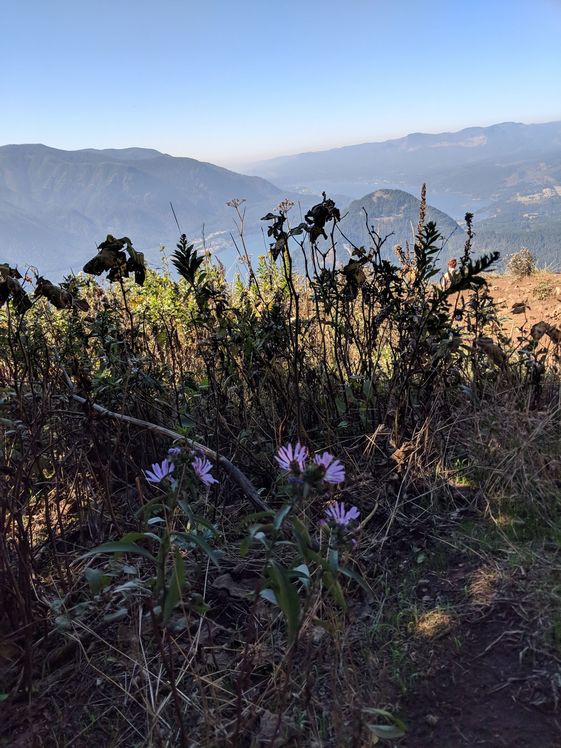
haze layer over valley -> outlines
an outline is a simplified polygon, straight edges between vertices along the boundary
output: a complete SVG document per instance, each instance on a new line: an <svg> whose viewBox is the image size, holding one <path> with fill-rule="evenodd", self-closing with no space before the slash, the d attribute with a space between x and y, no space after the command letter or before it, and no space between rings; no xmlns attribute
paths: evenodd
<svg viewBox="0 0 561 748"><path fill-rule="evenodd" d="M257 177L244 176L214 165L186 158L177 158L148 149L62 151L41 145L14 145L0 147L0 258L13 263L37 265L44 272L59 274L73 269L77 272L108 233L131 238L152 262L158 262L160 245L173 249L179 234L170 205L174 206L181 228L191 238L202 239L203 231L210 246L220 253L226 247L225 262L232 261L236 255L228 233L235 229L232 208L226 205L227 200L238 196L246 199L247 233L257 235L261 215L277 205L286 195L267 181Z"/></svg>
<svg viewBox="0 0 561 748"><path fill-rule="evenodd" d="M247 171L270 180L286 189L318 191L323 189L357 198L377 189L397 188L418 195L421 183L427 182L429 203L461 222L466 212L474 212L477 234L476 247L479 251L496 249L509 254L526 245L544 262L559 266L561 243L561 121L542 124L503 123L487 127L470 127L457 132L434 134L413 133L403 138L305 153L248 164Z"/></svg>
<svg viewBox="0 0 561 748"><path fill-rule="evenodd" d="M243 199L244 235L251 256L266 253L269 244L260 219L287 197L295 203L289 218L292 225L298 224L323 191L335 198L344 218L334 239L341 245L368 244L367 223L382 235L390 234L385 251L414 240L421 183L427 182L427 199L446 244L441 261L461 250L465 212L475 213L476 252L499 249L504 255L528 245L541 263L559 267L561 224L561 122L540 125L504 124L435 135L415 133L400 139L279 158L248 166L249 176L190 158L178 158L145 148L64 151L37 144L0 146L0 260L21 266L32 265L44 273L59 277L71 270L77 272L107 234L130 237L151 263L159 264L162 244L171 253L179 235L170 204L174 207L182 231L194 242L204 242L231 273L238 264L236 213L227 203L234 198Z"/></svg>

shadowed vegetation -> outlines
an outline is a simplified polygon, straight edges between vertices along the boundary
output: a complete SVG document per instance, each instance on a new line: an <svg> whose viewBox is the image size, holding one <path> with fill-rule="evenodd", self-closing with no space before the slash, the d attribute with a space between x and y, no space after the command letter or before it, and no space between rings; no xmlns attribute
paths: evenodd
<svg viewBox="0 0 561 748"><path fill-rule="evenodd" d="M37 274L34 296L18 271L0 265L0 687L4 745L221 746L362 746L385 740L427 746L440 729L443 745L463 745L440 696L422 691L440 661L450 674L461 654L473 659L477 614L490 614L481 636L485 656L497 653L492 640L516 629L526 653L521 679L539 678L541 702L518 693L513 697L543 711L540 745L555 745L552 710L557 704L561 625L558 613L559 493L561 478L558 329L521 326L517 339L507 338L485 280L499 253L473 259L471 229L462 257L441 284L438 258L443 241L434 222L425 223L423 198L416 239L390 262L381 255L385 242L364 220L371 242L344 250L336 204L325 196L299 223L291 221L289 200L264 217L271 252L252 263L239 237L247 273L230 281L211 254L197 252L184 234L160 275L151 270L128 238L107 237L81 274L55 286ZM494 617L506 598L517 598L518 608L506 608L501 631ZM242 201L230 201L243 227ZM92 279L106 272L107 284Z"/></svg>

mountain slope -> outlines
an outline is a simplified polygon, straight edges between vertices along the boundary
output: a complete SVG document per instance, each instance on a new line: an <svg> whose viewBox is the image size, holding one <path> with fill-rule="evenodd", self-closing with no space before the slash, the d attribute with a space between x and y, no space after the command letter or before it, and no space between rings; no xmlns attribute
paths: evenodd
<svg viewBox="0 0 561 748"><path fill-rule="evenodd" d="M248 171L290 188L325 189L358 197L368 189L397 188L417 194L422 182L427 182L430 203L461 221L467 211L474 213L480 250L497 248L510 253L526 243L537 254L541 262L552 262L561 267L559 223L546 190L561 190L561 121L542 124L503 123L489 127L471 127L455 133L427 134L415 133L402 138L274 159L252 165ZM524 200L532 201L534 195L542 195L544 205L537 209L538 217L528 218Z"/></svg>
<svg viewBox="0 0 561 748"><path fill-rule="evenodd" d="M400 190L377 190L352 202L344 212L340 225L341 231L350 242L357 246L370 246L372 242L367 227L372 227L382 238L389 236L383 247L383 255L396 261L393 247L398 243L405 249L407 243L412 247L415 240L415 233L417 229L420 201L412 195ZM427 204L426 220L435 222L446 244L438 260L443 266L451 256L457 256L463 249L465 241L465 232L451 217Z"/></svg>
<svg viewBox="0 0 561 748"><path fill-rule="evenodd" d="M304 210L320 200L313 195L325 189L332 195L341 193L360 198L356 206L352 204L341 228L355 244L367 243L363 204L380 234L396 232L387 242L388 247L413 240L412 228L417 224L418 201L404 192L418 194L422 181L428 181L428 199L433 208L428 218L436 221L444 237L452 234L444 254L458 254L463 240L451 215L461 220L466 211L475 212L476 250L499 249L505 255L527 245L537 256L540 263L561 267L561 122L530 126L507 123L489 128L470 128L457 133L434 135L415 134L396 140L272 160L255 169L299 189L307 178L307 194L292 194L289 188L280 189L259 176L247 176L189 158L177 158L149 149L136 148L99 150L63 151L40 145L0 146L0 262L36 265L44 274L58 276L70 269L79 270L107 233L129 236L153 263L158 261L161 243L173 250L179 234L169 204L173 202L182 230L195 240L204 233L209 245L229 267L237 256L229 234L234 229L234 211L225 203L233 197L246 198L245 236L251 253L264 251L260 217L272 210L285 196L300 201ZM340 208L347 200L337 198Z"/></svg>
<svg viewBox="0 0 561 748"><path fill-rule="evenodd" d="M226 234L234 228L232 209L225 202L235 197L246 198L248 230L259 231L259 216L275 207L287 194L261 178L245 176L213 165L186 158L176 158L146 149L61 151L40 145L0 146L0 260L38 265L43 273L58 273L80 268L107 233L130 236L137 247L155 260L160 244L174 248L178 233L170 208L172 201L183 231L192 239L200 236L204 225L207 238L214 233Z"/></svg>
<svg viewBox="0 0 561 748"><path fill-rule="evenodd" d="M397 139L380 142L367 143L323 151L306 153L263 161L251 166L248 171L283 184L295 186L325 180L340 182L356 182L386 180L424 181L434 174L444 175L445 170L474 166L485 163L514 164L530 160L534 161L561 154L561 121L543 124L527 125L516 123L504 123L486 127L472 127L454 133L428 134L416 133Z"/></svg>
<svg viewBox="0 0 561 748"><path fill-rule="evenodd" d="M523 246L528 246L539 260L540 264L559 269L561 257L561 184L553 187L547 187L530 194L522 195L518 193L508 198L496 201L490 205L483 219L476 224L477 246L482 249L498 249L504 256Z"/></svg>

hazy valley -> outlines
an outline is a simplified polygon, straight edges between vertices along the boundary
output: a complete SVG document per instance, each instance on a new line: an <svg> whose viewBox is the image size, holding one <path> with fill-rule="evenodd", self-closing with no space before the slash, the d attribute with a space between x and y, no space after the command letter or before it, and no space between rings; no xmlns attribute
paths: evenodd
<svg viewBox="0 0 561 748"><path fill-rule="evenodd" d="M235 211L225 203L234 198L244 199L244 234L251 256L264 253L268 245L260 219L286 197L296 202L288 219L295 226L324 190L335 198L344 218L334 238L340 243L367 243L366 217L362 208L367 207L368 221L381 235L392 234L385 247L412 242L421 183L427 182L428 202L443 236L449 238L442 259L461 248L464 212L475 213L476 252L498 249L504 255L528 245L542 263L558 268L561 227L561 122L538 125L505 124L436 135L413 134L403 138L275 159L247 166L251 177L189 158L177 158L149 149L59 151L42 145L0 146L0 260L23 266L30 264L58 277L71 269L77 272L106 234L127 235L157 265L161 245L173 250L179 233L169 203L173 204L182 231L198 243L203 240L231 272L239 258L230 234L237 235Z"/></svg>

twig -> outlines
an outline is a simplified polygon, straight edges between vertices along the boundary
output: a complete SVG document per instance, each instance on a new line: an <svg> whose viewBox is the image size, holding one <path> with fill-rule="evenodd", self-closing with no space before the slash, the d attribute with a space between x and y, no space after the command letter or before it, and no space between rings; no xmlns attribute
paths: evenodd
<svg viewBox="0 0 561 748"><path fill-rule="evenodd" d="M113 412L102 406L92 402L74 392L74 387L67 372L63 368L63 377L71 392L72 399L91 408L104 416L140 427L169 437L175 440L181 440L193 449L199 451L206 457L219 464L240 487L245 495L253 504L257 508L263 511L271 511L269 506L262 500L254 486L244 473L226 458L203 444L190 439L168 428L130 416Z"/></svg>

